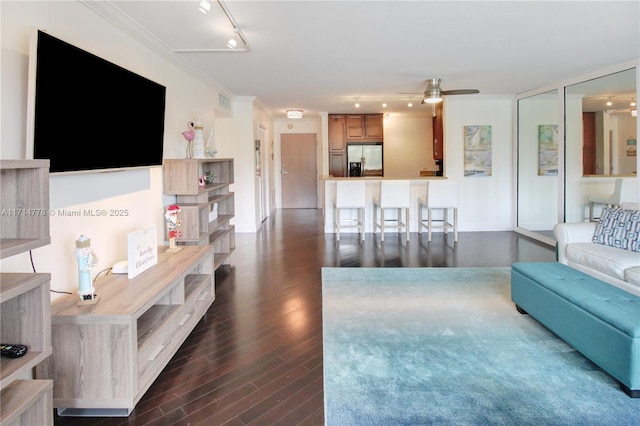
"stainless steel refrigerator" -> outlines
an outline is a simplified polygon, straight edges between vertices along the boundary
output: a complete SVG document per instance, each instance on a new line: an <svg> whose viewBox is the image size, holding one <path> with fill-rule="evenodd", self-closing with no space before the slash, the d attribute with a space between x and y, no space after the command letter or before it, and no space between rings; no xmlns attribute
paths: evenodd
<svg viewBox="0 0 640 426"><path fill-rule="evenodd" d="M348 174L351 177L366 176L383 176L383 148L382 144L358 144L354 143L347 145L347 150Z"/></svg>

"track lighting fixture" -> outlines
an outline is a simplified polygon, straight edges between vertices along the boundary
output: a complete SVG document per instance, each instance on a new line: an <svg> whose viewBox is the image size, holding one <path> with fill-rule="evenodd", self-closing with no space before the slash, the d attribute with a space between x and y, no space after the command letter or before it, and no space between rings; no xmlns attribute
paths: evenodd
<svg viewBox="0 0 640 426"><path fill-rule="evenodd" d="M209 48L177 48L173 49L174 52L181 53L214 52L245 52L249 50L248 42L246 38L227 9L222 0L201 0L198 7L199 11L206 15L210 12L216 17L221 16L227 20L234 34L225 44L223 44L226 37L222 35L223 39L217 41L217 45ZM212 11L214 3L219 8ZM210 19L208 17L204 19Z"/></svg>

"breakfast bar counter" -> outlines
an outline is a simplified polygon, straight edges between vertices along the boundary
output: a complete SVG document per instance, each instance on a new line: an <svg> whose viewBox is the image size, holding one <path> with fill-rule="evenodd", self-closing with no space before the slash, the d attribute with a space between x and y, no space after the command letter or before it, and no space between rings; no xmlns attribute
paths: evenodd
<svg viewBox="0 0 640 426"><path fill-rule="evenodd" d="M343 180L361 180L365 181L365 198L366 202L365 213L365 232L370 233L374 232L373 204L373 198L379 195L380 182L384 180L407 180L410 182L411 194L411 205L409 210L410 222L409 224L410 232L418 232L418 197L426 197L427 193L427 185L430 180L445 180L448 178L439 176L419 177L340 177L324 176L320 178L324 183L324 202L323 200L324 227L325 233L334 233L334 214L333 205L336 193L336 182ZM345 232L357 232L354 228Z"/></svg>

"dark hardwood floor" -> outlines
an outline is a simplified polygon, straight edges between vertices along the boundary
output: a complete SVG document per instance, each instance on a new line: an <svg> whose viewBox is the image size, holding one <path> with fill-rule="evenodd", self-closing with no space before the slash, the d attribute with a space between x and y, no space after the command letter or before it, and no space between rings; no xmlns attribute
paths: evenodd
<svg viewBox="0 0 640 426"><path fill-rule="evenodd" d="M425 235L412 234L410 243L402 237L387 232L383 245L373 234L367 234L364 243L360 243L356 234L341 233L341 242L336 243L333 234L323 234L322 211L310 209L280 210L266 221L258 234L236 234L237 248L231 258L231 265L222 267L216 273L216 299L207 313L128 418L54 418L57 425L323 425L323 397L321 267L463 267L508 266L517 261L555 261L553 248L511 232L485 232L459 233L459 241L454 245L452 234L435 233L430 244Z"/></svg>

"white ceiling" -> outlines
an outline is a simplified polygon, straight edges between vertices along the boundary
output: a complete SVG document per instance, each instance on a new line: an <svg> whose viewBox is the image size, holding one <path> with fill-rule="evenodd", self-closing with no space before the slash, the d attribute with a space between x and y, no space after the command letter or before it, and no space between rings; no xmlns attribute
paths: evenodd
<svg viewBox="0 0 640 426"><path fill-rule="evenodd" d="M323 111L334 113L404 111L409 97L398 92L423 92L426 78L442 78L442 90L477 89L484 95L516 94L640 57L640 1L252 1L228 0L223 3L248 41L248 52L177 52L178 50L223 48L233 31L214 0L211 13L205 15L198 11L199 1L176 1L112 1L108 3L124 13L153 37L172 55L207 75L229 91L230 96L256 96L259 102L278 116L288 109L299 108L308 116ZM415 95L413 111L425 111L431 107L420 104L420 95ZM360 98L361 109L353 108L354 98ZM384 99L389 105L385 110L380 106Z"/></svg>

